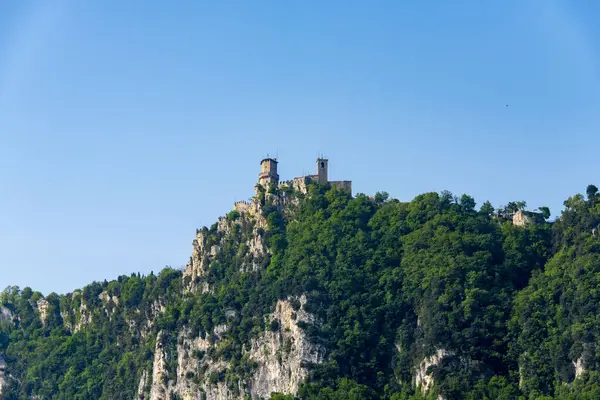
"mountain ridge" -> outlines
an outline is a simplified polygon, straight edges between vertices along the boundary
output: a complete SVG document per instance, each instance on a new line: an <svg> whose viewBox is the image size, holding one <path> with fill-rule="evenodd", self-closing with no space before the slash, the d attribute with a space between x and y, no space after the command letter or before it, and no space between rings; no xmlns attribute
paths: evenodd
<svg viewBox="0 0 600 400"><path fill-rule="evenodd" d="M524 207L516 201L497 211L486 201L478 211L469 195L458 198L447 192L421 194L408 203L389 198L384 192L370 197L330 185L310 182L299 190L291 186L257 186L256 196L215 223L198 230L192 244L192 256L183 271L166 268L158 274L122 276L113 281L95 282L69 294L43 296L29 288L8 287L0 296L0 353L7 364L0 368L0 394L7 399L31 398L48 399L238 399L251 398L364 399L553 398L593 398L598 395L595 314L598 305L593 284L600 266L600 243L593 230L600 221L597 189L590 184L586 198L578 194L565 201L565 210L556 221L537 220L515 225L506 215Z"/></svg>

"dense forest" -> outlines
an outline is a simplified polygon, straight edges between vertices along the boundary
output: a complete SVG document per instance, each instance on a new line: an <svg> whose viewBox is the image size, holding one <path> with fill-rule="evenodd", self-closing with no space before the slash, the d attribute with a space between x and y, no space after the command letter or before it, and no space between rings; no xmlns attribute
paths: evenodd
<svg viewBox="0 0 600 400"><path fill-rule="evenodd" d="M311 345L323 350L317 361L302 365L308 372L294 393L272 393L270 399L386 399L395 400L446 399L599 399L600 391L600 237L596 229L600 221L600 195L593 184L585 192L566 199L561 216L549 222L549 209L539 206L541 218L519 227L509 216L527 206L520 200L495 209L488 201L479 206L469 195L455 196L449 192L421 194L408 203L392 199L384 192L371 197L361 194L354 196L327 186L311 185L305 194L273 187L259 192L255 199L260 215L232 211L218 224L198 230L204 247L217 249L196 277L168 267L156 274L123 276L113 281L95 282L73 293L44 295L29 288L7 287L0 295L0 355L7 365L0 391L4 399L147 399L158 347L164 354L165 375L174 388L181 359L181 332L216 344L194 352L198 366L183 377L202 388L222 383L232 398L252 397L238 388L248 387L258 363L249 354L249 344L270 332L284 331L277 320L264 317L273 313L278 300L288 300L296 312L312 316L297 323ZM252 257L249 246L259 236L268 251ZM169 399L185 398L179 389L168 390ZM198 398L211 398L210 392L198 388Z"/></svg>

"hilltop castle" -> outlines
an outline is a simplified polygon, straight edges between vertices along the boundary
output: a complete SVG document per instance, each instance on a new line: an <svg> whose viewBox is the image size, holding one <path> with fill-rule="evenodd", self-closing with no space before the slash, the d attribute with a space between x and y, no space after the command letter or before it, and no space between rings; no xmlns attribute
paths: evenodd
<svg viewBox="0 0 600 400"><path fill-rule="evenodd" d="M325 158L318 158L316 166L316 174L301 177L297 177L287 181L280 181L277 169L278 161L274 158L269 157L260 161L261 169L258 178L258 182L255 188L258 195L259 190L267 190L271 187L283 189L286 188L291 188L302 193L308 193L308 185L315 184L329 185L340 190L346 191L352 194L352 181L328 181L328 160ZM239 212L245 212L252 208L254 202L250 201L238 201L234 203L234 209Z"/></svg>
<svg viewBox="0 0 600 400"><path fill-rule="evenodd" d="M324 158L318 158L316 162L316 174L295 178L290 181L280 182L277 167L278 163L275 158L266 158L261 161L261 171L259 174L258 184L265 188L267 188L272 185L276 187L287 186L306 193L306 186L312 183L324 185L327 184L338 189L352 193L352 181L328 181L328 159Z"/></svg>

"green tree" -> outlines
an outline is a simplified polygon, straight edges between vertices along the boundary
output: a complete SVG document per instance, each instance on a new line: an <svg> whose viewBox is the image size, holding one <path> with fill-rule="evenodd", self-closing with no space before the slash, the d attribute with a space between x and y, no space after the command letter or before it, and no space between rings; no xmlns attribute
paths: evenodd
<svg viewBox="0 0 600 400"><path fill-rule="evenodd" d="M464 211L471 211L475 209L476 204L474 199L470 196L464 193L461 197L460 202L461 206L466 210Z"/></svg>
<svg viewBox="0 0 600 400"><path fill-rule="evenodd" d="M548 207L544 206L540 207L539 206L539 211L540 211L543 218L547 220L551 215L550 209Z"/></svg>
<svg viewBox="0 0 600 400"><path fill-rule="evenodd" d="M586 190L587 198L591 201L596 199L598 194L598 187L592 184L591 184L587 186Z"/></svg>
<svg viewBox="0 0 600 400"><path fill-rule="evenodd" d="M483 203L479 211L482 215L491 216L494 212L495 210L491 203L488 201L487 201Z"/></svg>

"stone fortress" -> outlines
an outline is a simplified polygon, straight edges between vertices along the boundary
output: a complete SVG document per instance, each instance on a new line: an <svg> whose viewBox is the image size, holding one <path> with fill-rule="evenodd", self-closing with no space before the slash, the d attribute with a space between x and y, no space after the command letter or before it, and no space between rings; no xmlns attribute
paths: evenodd
<svg viewBox="0 0 600 400"><path fill-rule="evenodd" d="M328 176L328 159L321 157L317 158L316 163L316 174L293 178L292 180L284 181L280 181L278 171L278 163L277 159L268 156L260 161L261 169L258 178L258 182L255 188L257 195L261 188L268 191L270 187L283 189L290 188L305 194L308 192L308 185L313 184L329 185L338 189L346 191L352 194L352 181L329 181ZM519 210L508 214L496 213L495 217L502 217L511 220L515 226L524 226L542 223L545 221L539 212ZM238 201L234 203L234 209L240 212L246 211L252 207L252 201Z"/></svg>
<svg viewBox="0 0 600 400"><path fill-rule="evenodd" d="M284 181L279 181L279 175L277 170L278 162L276 158L268 157L260 161L261 169L258 178L258 183L255 187L257 194L260 188L267 190L271 187L283 189L290 188L306 194L308 190L308 185L313 184L329 185L340 190L346 191L352 194L352 181L329 181L328 176L328 159L320 157L316 159L316 174L293 178L292 180ZM244 211L252 204L247 201L239 201L234 204L234 208L239 211Z"/></svg>
<svg viewBox="0 0 600 400"><path fill-rule="evenodd" d="M277 167L278 163L275 158L266 158L261 161L261 171L259 174L258 184L267 189L272 185L276 187L283 187L287 186L305 192L307 184L314 184L329 185L345 191L352 192L352 181L328 181L328 159L324 158L318 158L316 164L316 174L295 178L290 181L280 182Z"/></svg>

